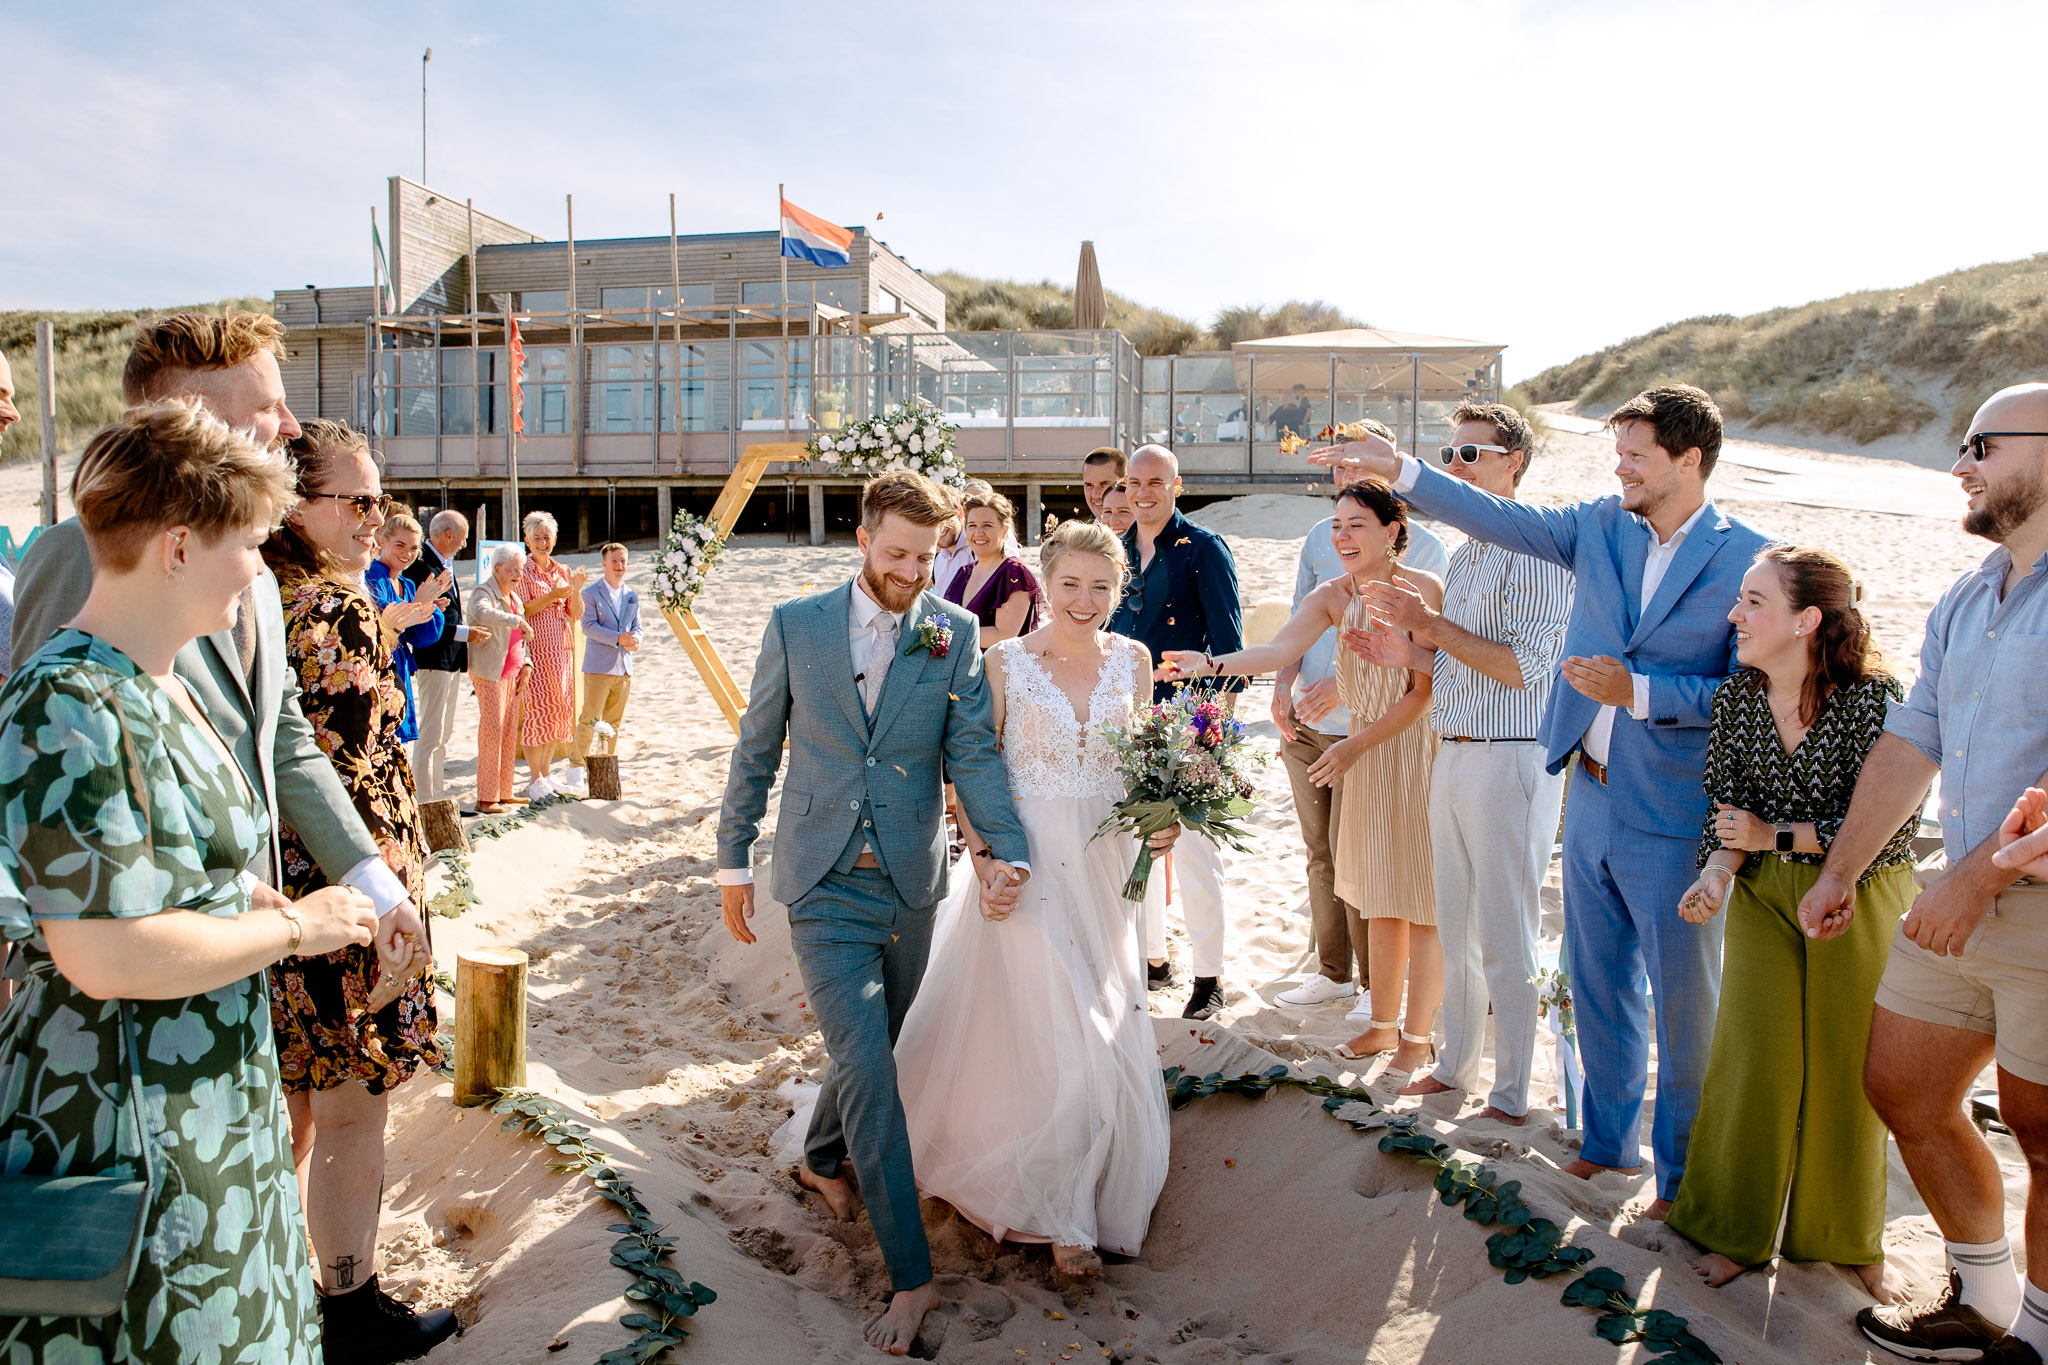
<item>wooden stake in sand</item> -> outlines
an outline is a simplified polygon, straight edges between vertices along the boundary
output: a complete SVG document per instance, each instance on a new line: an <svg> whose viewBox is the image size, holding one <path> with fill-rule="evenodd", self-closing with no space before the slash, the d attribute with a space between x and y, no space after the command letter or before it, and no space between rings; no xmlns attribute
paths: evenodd
<svg viewBox="0 0 2048 1365"><path fill-rule="evenodd" d="M527 953L516 949L480 948L457 955L454 1097L459 1107L488 1103L499 1089L523 1087L526 1083L526 991Z"/></svg>
<svg viewBox="0 0 2048 1365"><path fill-rule="evenodd" d="M618 761L615 755L590 754L585 758L589 798L599 800L622 800Z"/></svg>
<svg viewBox="0 0 2048 1365"><path fill-rule="evenodd" d="M450 849L466 853L469 848L469 842L461 823L458 804L454 798L419 803L422 830L430 853Z"/></svg>

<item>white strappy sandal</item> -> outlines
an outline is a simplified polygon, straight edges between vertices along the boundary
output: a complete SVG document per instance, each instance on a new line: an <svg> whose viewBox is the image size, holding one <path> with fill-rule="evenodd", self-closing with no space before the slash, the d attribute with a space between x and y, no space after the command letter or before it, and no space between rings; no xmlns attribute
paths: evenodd
<svg viewBox="0 0 2048 1365"><path fill-rule="evenodd" d="M1402 1043L1426 1045L1429 1050L1428 1060L1421 1065L1434 1065L1437 1057L1432 1035L1414 1035L1401 1028L1397 1033ZM1415 1069L1402 1069L1389 1066L1383 1069L1379 1076L1381 1082L1393 1077L1409 1078L1413 1076Z"/></svg>
<svg viewBox="0 0 2048 1365"><path fill-rule="evenodd" d="M1326 1050L1333 1056L1343 1061L1361 1061L1393 1051L1392 1047L1377 1049L1365 1053L1354 1052L1347 1043L1341 1043ZM1368 1019L1368 1031L1394 1030L1405 1040L1409 1035L1399 1029L1399 1020L1385 1021Z"/></svg>

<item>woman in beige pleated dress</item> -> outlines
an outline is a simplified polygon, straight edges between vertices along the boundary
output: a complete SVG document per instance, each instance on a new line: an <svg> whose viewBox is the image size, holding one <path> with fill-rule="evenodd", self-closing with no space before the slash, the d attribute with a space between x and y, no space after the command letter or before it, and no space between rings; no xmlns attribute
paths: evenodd
<svg viewBox="0 0 2048 1365"><path fill-rule="evenodd" d="M1437 740L1427 724L1432 680L1426 670L1381 667L1340 649L1337 681L1354 721L1351 735L1331 747L1308 772L1320 786L1346 782L1338 828L1332 832L1337 897L1348 906L1355 951L1370 963L1371 989L1351 1018L1364 1018L1368 1029L1334 1051L1348 1061L1394 1052L1385 1074L1404 1075L1432 1059L1431 1027L1443 993L1442 949L1436 931L1432 850L1427 819L1429 781ZM1168 651L1161 657L1160 678L1265 674L1295 662L1331 627L1370 628L1371 617L1358 593L1367 583L1396 582L1412 588L1435 608L1442 603L1442 584L1431 574L1399 567L1407 541L1406 505L1380 480L1367 477L1338 492L1332 529L1333 544L1348 573L1311 591L1284 628L1266 645L1211 658L1200 653Z"/></svg>

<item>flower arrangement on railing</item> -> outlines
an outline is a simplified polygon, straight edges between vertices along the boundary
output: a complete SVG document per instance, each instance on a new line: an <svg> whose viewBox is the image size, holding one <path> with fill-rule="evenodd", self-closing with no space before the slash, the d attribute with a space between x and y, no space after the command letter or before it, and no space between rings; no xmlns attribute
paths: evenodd
<svg viewBox="0 0 2048 1365"><path fill-rule="evenodd" d="M965 485L964 462L955 449L956 429L935 406L917 397L834 431L821 431L813 435L806 448L806 462L821 465L828 471L867 479L894 470L912 470L956 489Z"/></svg>
<svg viewBox="0 0 2048 1365"><path fill-rule="evenodd" d="M656 600L664 612L682 613L689 611L722 553L725 538L717 526L682 509L675 514L669 534L655 557L653 578Z"/></svg>

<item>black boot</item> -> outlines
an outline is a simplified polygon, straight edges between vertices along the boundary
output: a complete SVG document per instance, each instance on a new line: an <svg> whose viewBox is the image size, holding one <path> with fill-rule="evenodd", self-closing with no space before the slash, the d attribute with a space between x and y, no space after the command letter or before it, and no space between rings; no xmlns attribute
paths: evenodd
<svg viewBox="0 0 2048 1365"><path fill-rule="evenodd" d="M422 1314L383 1293L374 1274L362 1287L344 1294L323 1296L320 1300L325 1365L393 1365L425 1355L436 1345L459 1332L461 1326L450 1309L436 1309Z"/></svg>
<svg viewBox="0 0 2048 1365"><path fill-rule="evenodd" d="M1147 991L1166 989L1175 984L1175 974L1170 960L1157 964L1147 963Z"/></svg>
<svg viewBox="0 0 2048 1365"><path fill-rule="evenodd" d="M1183 1018L1205 1020L1221 1012L1226 1003L1224 990L1219 977L1195 976L1193 980L1193 989L1188 1003L1183 1012Z"/></svg>

